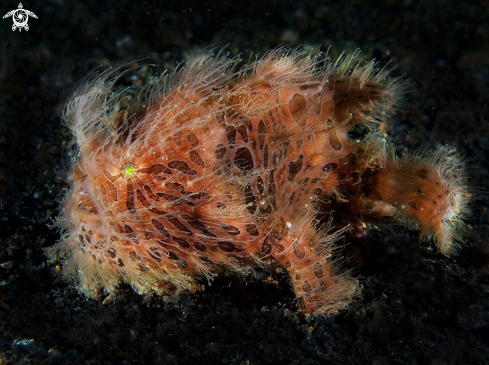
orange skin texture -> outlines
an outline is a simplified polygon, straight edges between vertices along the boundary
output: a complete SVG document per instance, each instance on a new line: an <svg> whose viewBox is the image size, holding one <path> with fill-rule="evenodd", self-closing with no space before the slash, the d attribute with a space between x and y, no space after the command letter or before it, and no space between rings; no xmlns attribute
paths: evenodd
<svg viewBox="0 0 489 365"><path fill-rule="evenodd" d="M62 240L49 253L65 260L64 271L84 294L95 296L100 286L113 293L120 282L129 282L137 292L170 295L198 290L201 277L212 278L224 269L249 275L254 267L279 265L288 272L301 312L332 315L347 305L357 290L356 280L339 271L337 263L331 258L335 250L334 243L344 230L334 232L316 223L331 212L339 210L336 219L343 226L390 220L403 220L420 229L423 236L436 235L440 249L450 252L453 234L443 231L443 220L453 221L463 209L463 200L460 196L461 178L449 179L456 165L443 162L449 157L449 151L411 161L395 161L371 116L385 118L401 90L400 83L384 81L386 74L373 72L373 64L342 74L331 68L316 73L317 63L279 51L272 52L256 63L255 68L214 87L192 85L192 77L212 72L213 61L217 67L224 61L201 54L203 66L189 66L165 92L155 92L149 105L137 120L109 132L106 121L102 131L98 124L74 118L68 125L72 128L80 150L78 162L71 171L71 187L64 200L62 213L58 221L63 230ZM349 136L349 129L360 125L369 125L371 138L356 140ZM84 115L78 112L84 93L68 107L67 115ZM108 87L106 77L92 83L92 89ZM348 213L337 207L349 207ZM293 75L281 79L280 74Z"/></svg>

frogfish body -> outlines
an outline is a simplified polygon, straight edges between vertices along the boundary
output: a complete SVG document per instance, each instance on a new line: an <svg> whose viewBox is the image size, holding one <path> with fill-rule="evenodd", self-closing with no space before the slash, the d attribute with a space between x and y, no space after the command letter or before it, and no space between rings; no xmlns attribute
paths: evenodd
<svg viewBox="0 0 489 365"><path fill-rule="evenodd" d="M66 106L64 120L72 131L77 147L77 159L70 172L70 189L65 193L57 223L62 231L61 240L48 252L50 256L63 261L63 273L74 282L80 292L95 297L101 288L113 293L121 282L129 283L140 294L175 295L183 291L195 292L199 278L212 278L224 270L248 275L257 267L279 265L287 271L301 311L319 314L333 314L346 306L357 289L357 281L338 269L334 258L335 242L348 227L366 223L400 221L420 230L423 237L433 236L438 248L447 255L454 251L466 205L466 181L460 160L450 148L443 147L431 154L425 152L400 160L396 158L392 146L380 131L403 90L403 83L396 79L389 81L387 70L376 71L374 62L359 67L353 58L347 63L320 63L316 56L279 49L267 53L262 59L236 72L237 60L203 51L188 65L154 87L145 107L137 114L132 113L128 93L112 91L117 76L107 72L82 84ZM332 232L331 221L341 225L336 232Z"/></svg>

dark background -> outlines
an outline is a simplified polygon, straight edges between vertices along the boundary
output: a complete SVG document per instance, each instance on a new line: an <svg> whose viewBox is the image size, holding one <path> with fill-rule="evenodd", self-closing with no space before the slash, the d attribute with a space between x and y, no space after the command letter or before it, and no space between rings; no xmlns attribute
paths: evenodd
<svg viewBox="0 0 489 365"><path fill-rule="evenodd" d="M383 364L484 364L489 362L489 262L487 198L484 187L488 185L486 149L489 135L489 1L404 0L400 1L256 1L172 1L41 1L23 1L24 8L33 11L39 19L29 18L30 31L12 31L12 18L0 19L0 364ZM139 64L157 64L137 76L135 81L174 67L177 61L187 59L201 48L211 45L248 58L251 53L261 53L280 44L302 45L305 50L319 47L334 56L361 48L362 57L396 65L393 76L404 75L412 83L401 112L392 118L388 129L401 155L416 146L450 145L466 156L471 185L475 187L462 251L450 259L439 254L430 241L419 241L416 232L403 227L373 227L365 238L345 237L347 265L360 278L363 296L336 317L310 317L297 314L293 294L283 273L263 271L259 278L221 277L196 295L185 295L171 301L141 297L125 286L112 304L86 299L58 278L56 264L48 264L43 251L60 237L46 226L57 215L58 201L66 182L65 157L72 143L69 131L60 123L59 112L78 81L96 67L114 66L145 57ZM18 7L18 1L2 1L0 16Z"/></svg>

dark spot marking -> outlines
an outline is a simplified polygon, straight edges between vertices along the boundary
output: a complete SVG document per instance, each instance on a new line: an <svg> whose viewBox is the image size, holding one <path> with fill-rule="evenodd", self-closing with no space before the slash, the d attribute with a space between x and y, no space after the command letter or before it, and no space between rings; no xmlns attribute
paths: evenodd
<svg viewBox="0 0 489 365"><path fill-rule="evenodd" d="M338 180L342 180L345 179L346 175L347 174L342 173L338 173L336 176Z"/></svg>
<svg viewBox="0 0 489 365"><path fill-rule="evenodd" d="M190 143L193 147L197 146L199 144L199 140L195 133L191 131L190 130L187 136L187 137Z"/></svg>
<svg viewBox="0 0 489 365"><path fill-rule="evenodd" d="M129 258L134 261L139 261L141 257L133 250L133 251L128 253Z"/></svg>
<svg viewBox="0 0 489 365"><path fill-rule="evenodd" d="M233 252L236 248L234 244L228 241L219 241L217 244L220 249L226 252Z"/></svg>
<svg viewBox="0 0 489 365"><path fill-rule="evenodd" d="M250 234L252 236L259 236L259 232L255 224L251 223L247 223L246 225L246 229L249 235Z"/></svg>
<svg viewBox="0 0 489 365"><path fill-rule="evenodd" d="M272 170L269 175L269 182L268 193L271 194L275 194L276 192L276 188L274 180L274 174L275 170Z"/></svg>
<svg viewBox="0 0 489 365"><path fill-rule="evenodd" d="M225 127L226 131L226 138L227 136L229 146L232 148L234 147L236 139L236 130L233 126L229 126L229 125Z"/></svg>
<svg viewBox="0 0 489 365"><path fill-rule="evenodd" d="M159 197L155 194L153 192L149 186L147 185L143 185L143 187L146 192L151 199L158 201L159 199Z"/></svg>
<svg viewBox="0 0 489 365"><path fill-rule="evenodd" d="M350 153L344 156L339 159L340 163L341 163L346 166L355 166L356 164L356 157L354 154Z"/></svg>
<svg viewBox="0 0 489 365"><path fill-rule="evenodd" d="M254 166L253 159L251 152L246 147L242 147L237 150L235 157L234 162L239 169L243 172L252 170Z"/></svg>
<svg viewBox="0 0 489 365"><path fill-rule="evenodd" d="M189 229L188 227L187 227L183 224L175 217L171 215L170 214L167 218L176 228L185 233L188 235L192 235L192 233Z"/></svg>
<svg viewBox="0 0 489 365"><path fill-rule="evenodd" d="M266 144L264 148L263 157L263 164L265 169L269 168L268 167L268 163L269 153L268 144Z"/></svg>
<svg viewBox="0 0 489 365"><path fill-rule="evenodd" d="M190 159L196 164L202 167L204 167L204 162L199 154L195 150L191 150L190 153Z"/></svg>
<svg viewBox="0 0 489 365"><path fill-rule="evenodd" d="M300 94L295 94L292 99L289 103L289 108L292 115L295 119L299 119L303 117L306 111L306 101L304 96Z"/></svg>
<svg viewBox="0 0 489 365"><path fill-rule="evenodd" d="M290 193L289 200L289 204L292 204L294 202L295 194L296 196L296 191L293 191L291 195ZM298 194L299 196L301 195L299 194Z"/></svg>
<svg viewBox="0 0 489 365"><path fill-rule="evenodd" d="M328 172L333 171L339 166L335 163L331 163L333 162L329 163L328 163L324 165L322 169L324 170L322 171Z"/></svg>
<svg viewBox="0 0 489 365"><path fill-rule="evenodd" d="M214 153L217 160L218 158L218 160L222 159L226 152L226 148L222 144L218 144L220 145L216 146Z"/></svg>
<svg viewBox="0 0 489 365"><path fill-rule="evenodd" d="M270 118L272 126L273 125L278 125L281 123L277 124L277 123L274 117L273 112L274 111L270 110L269 109L268 114Z"/></svg>
<svg viewBox="0 0 489 365"><path fill-rule="evenodd" d="M198 192L196 193L192 193L189 197L189 198L197 200L202 199L209 199L210 197L211 196L207 193L203 192Z"/></svg>
<svg viewBox="0 0 489 365"><path fill-rule="evenodd" d="M106 255L109 257L114 258L116 257L116 250L113 248L109 247L106 251Z"/></svg>
<svg viewBox="0 0 489 365"><path fill-rule="evenodd" d="M124 229L125 229L125 233L130 234L128 233L133 233L134 231L129 225L125 224ZM89 241L90 243L90 240Z"/></svg>
<svg viewBox="0 0 489 365"><path fill-rule="evenodd" d="M414 201L409 201L408 204L410 206L414 209L416 210L418 209L417 207L417 203Z"/></svg>
<svg viewBox="0 0 489 365"><path fill-rule="evenodd" d="M157 262L161 262L161 256L160 254L155 247L150 247L147 251L150 256Z"/></svg>
<svg viewBox="0 0 489 365"><path fill-rule="evenodd" d="M263 179L260 177L262 176L258 176L256 185L257 185L258 190L260 194L263 194L265 185L264 184Z"/></svg>
<svg viewBox="0 0 489 365"><path fill-rule="evenodd" d="M320 264L315 268L314 272L314 276L315 274L316 278L321 279L324 275L323 269L321 264Z"/></svg>
<svg viewBox="0 0 489 365"><path fill-rule="evenodd" d="M182 217L194 228L198 229L202 231L207 230L207 227L199 220L186 214L182 214Z"/></svg>
<svg viewBox="0 0 489 365"><path fill-rule="evenodd" d="M320 115L323 96L321 93L316 93L313 97L314 108L316 115Z"/></svg>
<svg viewBox="0 0 489 365"><path fill-rule="evenodd" d="M168 163L168 166L173 169L176 169L186 174L192 175L196 175L197 173L197 171L189 167L187 163L183 161L177 160L176 160Z"/></svg>
<svg viewBox="0 0 489 365"><path fill-rule="evenodd" d="M297 143L297 148L300 150L302 146L303 141L300 137L298 140L297 138L296 145Z"/></svg>
<svg viewBox="0 0 489 365"><path fill-rule="evenodd" d="M273 152L272 159L272 167L274 168L276 167L278 162L279 162L279 154L277 152Z"/></svg>
<svg viewBox="0 0 489 365"><path fill-rule="evenodd" d="M201 252L206 252L207 250L206 246L203 244L199 242L194 242L194 245L195 249L196 249Z"/></svg>
<svg viewBox="0 0 489 365"><path fill-rule="evenodd" d="M420 169L416 171L416 175L421 178L424 179L426 179L428 174L428 171L425 169Z"/></svg>
<svg viewBox="0 0 489 365"><path fill-rule="evenodd" d="M165 248L165 251L167 246L168 246L168 242L163 240L156 240L156 243L162 247Z"/></svg>
<svg viewBox="0 0 489 365"><path fill-rule="evenodd" d="M123 260L120 258L118 258L116 262L117 264L117 266L121 267L125 266Z"/></svg>
<svg viewBox="0 0 489 365"><path fill-rule="evenodd" d="M358 172L354 172L350 174L350 178L353 183L358 183L356 182L360 181L360 174Z"/></svg>
<svg viewBox="0 0 489 365"><path fill-rule="evenodd" d="M247 130L246 126L243 125L239 125L237 128L237 130L240 134L241 135L244 142L248 143L248 137Z"/></svg>
<svg viewBox="0 0 489 365"><path fill-rule="evenodd" d="M164 235L164 236L169 237L169 234L165 227L162 223L155 219L151 219L153 220L151 221L154 227Z"/></svg>
<svg viewBox="0 0 489 365"><path fill-rule="evenodd" d="M153 164L151 167L147 168L138 169L138 172L141 173L156 174L163 173L168 174L172 174L172 171L163 165L161 164Z"/></svg>
<svg viewBox="0 0 489 365"><path fill-rule="evenodd" d="M165 186L166 187L169 189L178 191L183 192L184 190L184 186L178 183L166 183Z"/></svg>
<svg viewBox="0 0 489 365"><path fill-rule="evenodd" d="M250 184L247 184L244 190L244 195L246 206L250 213L253 214L256 212L257 207L255 197L254 195Z"/></svg>
<svg viewBox="0 0 489 365"><path fill-rule="evenodd" d="M377 175L381 172L380 171L376 169L368 168L362 174L362 178L365 179L365 180Z"/></svg>
<svg viewBox="0 0 489 365"><path fill-rule="evenodd" d="M184 268L188 266L188 262L185 260L178 260L177 263L179 267L180 268Z"/></svg>
<svg viewBox="0 0 489 365"><path fill-rule="evenodd" d="M275 170L272 170L269 175L269 180L268 193L270 194L271 202L275 210L277 210L277 208L275 200L276 188L274 176Z"/></svg>
<svg viewBox="0 0 489 365"><path fill-rule="evenodd" d="M173 241L175 242L183 248L189 248L190 246L190 244L184 239L177 237L173 236Z"/></svg>
<svg viewBox="0 0 489 365"><path fill-rule="evenodd" d="M302 286L303 291L308 292L312 291L311 290L311 286L307 280L305 281L304 282Z"/></svg>
<svg viewBox="0 0 489 365"><path fill-rule="evenodd" d="M260 149L263 149L266 137L266 127L264 122L262 121L264 120L260 120L258 127L258 136Z"/></svg>
<svg viewBox="0 0 489 365"><path fill-rule="evenodd" d="M288 166L288 177L287 177L289 181L293 181L293 180L297 174L301 171L303 164L303 155L301 154L295 162L290 162Z"/></svg>
<svg viewBox="0 0 489 365"><path fill-rule="evenodd" d="M172 202L176 200L180 199L180 198L174 195L169 194L165 193L157 193L157 194L159 197L171 202Z"/></svg>
<svg viewBox="0 0 489 365"><path fill-rule="evenodd" d="M143 272L149 272L149 268L141 263L137 263L136 265L137 269Z"/></svg>
<svg viewBox="0 0 489 365"><path fill-rule="evenodd" d="M168 252L168 257L173 260L177 260L179 259L177 255L178 254L173 253L175 252L169 251Z"/></svg>
<svg viewBox="0 0 489 365"><path fill-rule="evenodd" d="M207 230L202 230L202 233L207 236L213 238L217 238L217 236L213 233L206 229Z"/></svg>
<svg viewBox="0 0 489 365"><path fill-rule="evenodd" d="M265 239L262 244L262 245L261 249L264 254L269 254L272 250L272 245L270 243L268 239Z"/></svg>
<svg viewBox="0 0 489 365"><path fill-rule="evenodd" d="M316 287L316 291L320 293L324 293L328 287L328 286L325 282L321 281Z"/></svg>
<svg viewBox="0 0 489 365"><path fill-rule="evenodd" d="M138 188L136 191L137 198L143 206L147 208L148 206L149 208L150 204Z"/></svg>
<svg viewBox="0 0 489 365"><path fill-rule="evenodd" d="M226 225L221 225L221 228L229 234L232 235L238 235L240 234L240 230L236 227L232 225L224 224Z"/></svg>
<svg viewBox="0 0 489 365"><path fill-rule="evenodd" d="M336 130L331 130L330 129L329 134L330 143L333 148L334 149L338 151L339 150L343 147L342 146L338 136Z"/></svg>
<svg viewBox="0 0 489 365"><path fill-rule="evenodd" d="M155 209L157 208L152 208L148 210L154 214L159 215L166 215L167 213L166 211Z"/></svg>
<svg viewBox="0 0 489 365"><path fill-rule="evenodd" d="M130 179L128 179L127 182L127 189L126 206L128 210L132 213L135 213L136 209L135 210L134 197L134 193L132 183Z"/></svg>
<svg viewBox="0 0 489 365"><path fill-rule="evenodd" d="M107 181L106 182L106 183L109 188L110 193L113 200L116 202L118 201L117 189L116 188L111 182Z"/></svg>
<svg viewBox="0 0 489 365"><path fill-rule="evenodd" d="M198 258L200 259L200 260L203 264L210 265L214 263L208 258L203 256L202 256Z"/></svg>
<svg viewBox="0 0 489 365"><path fill-rule="evenodd" d="M245 118L242 119L243 123L247 125L246 126L250 132L253 130L253 125L250 119L245 117Z"/></svg>
<svg viewBox="0 0 489 365"><path fill-rule="evenodd" d="M222 125L223 124L225 120L225 116L224 112L220 112L216 114L216 119L218 122L218 123Z"/></svg>
<svg viewBox="0 0 489 365"><path fill-rule="evenodd" d="M305 256L305 250L303 246L299 243L296 243L293 248L294 250L294 254L300 259L304 258Z"/></svg>

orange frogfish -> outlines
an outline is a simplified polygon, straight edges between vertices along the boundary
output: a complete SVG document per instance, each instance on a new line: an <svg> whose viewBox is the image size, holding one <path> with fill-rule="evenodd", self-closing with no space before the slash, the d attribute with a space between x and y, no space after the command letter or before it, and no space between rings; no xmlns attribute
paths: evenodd
<svg viewBox="0 0 489 365"><path fill-rule="evenodd" d="M51 259L62 261L63 275L74 283L78 291L96 298L102 289L112 294L122 282L129 284L140 294L176 295L197 290L203 278L211 279L225 270L248 276L258 267L280 266L287 272L301 312L330 315L347 306L358 287L357 280L339 268L335 243L347 229L374 223L398 221L420 230L421 237L432 237L439 250L446 256L455 251L466 211L468 196L462 161L452 149L443 146L431 153L422 151L405 158L397 158L393 146L381 131L405 89L403 81L390 78L386 69L377 69L374 61L361 66L355 58L334 63L317 55L281 48L269 52L255 62L236 71L239 60L207 50L200 53L185 67L180 67L169 77L162 76L145 98L131 98L127 90L115 91L114 85L121 75L119 71L109 71L85 80L67 103L63 117L74 137L76 158L69 172L70 188L66 191L55 226L61 228L61 240L47 252Z"/></svg>

